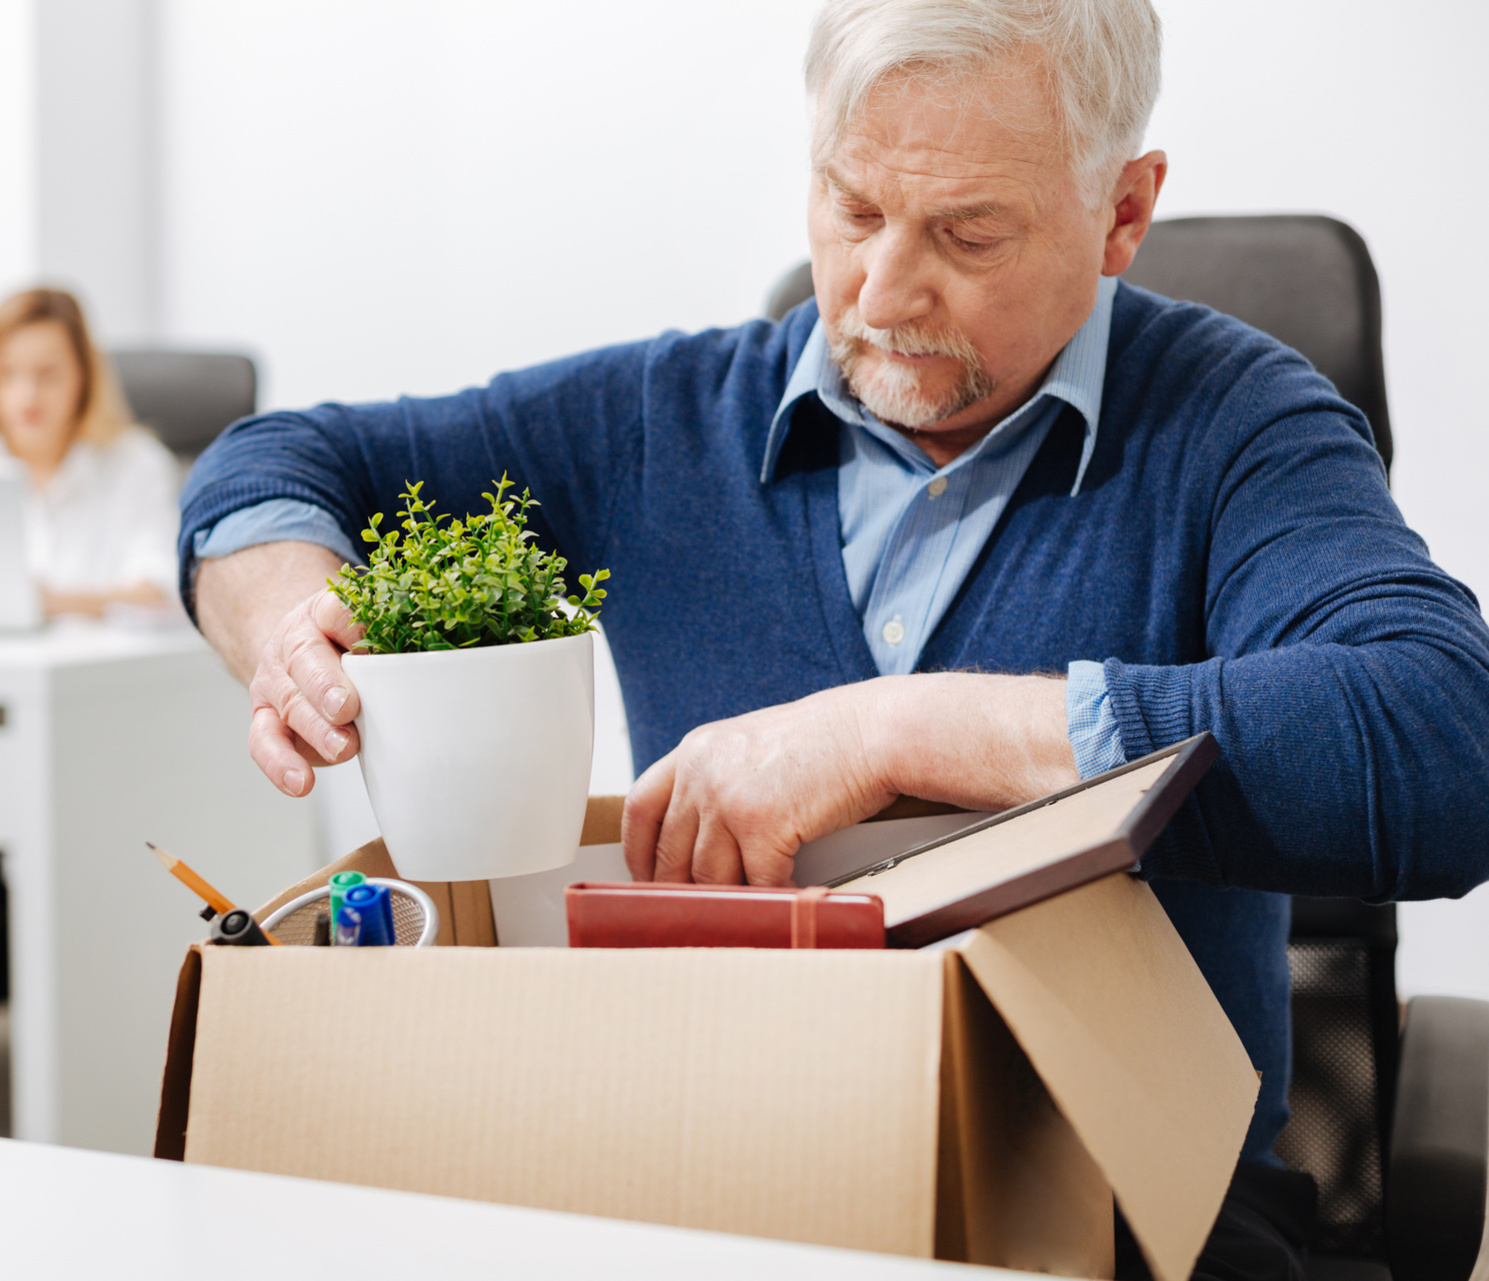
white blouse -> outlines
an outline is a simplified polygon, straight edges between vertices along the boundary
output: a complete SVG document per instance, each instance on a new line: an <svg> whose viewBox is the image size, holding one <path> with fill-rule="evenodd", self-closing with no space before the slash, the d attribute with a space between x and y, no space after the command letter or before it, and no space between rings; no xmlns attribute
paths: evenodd
<svg viewBox="0 0 1489 1281"><path fill-rule="evenodd" d="M40 490L30 489L24 518L28 565L32 577L46 587L64 591L103 591L131 586L143 580L157 586L170 599L176 598L179 515L177 501L182 475L176 458L153 434L134 426L104 447L81 441L74 444L53 476Z"/></svg>

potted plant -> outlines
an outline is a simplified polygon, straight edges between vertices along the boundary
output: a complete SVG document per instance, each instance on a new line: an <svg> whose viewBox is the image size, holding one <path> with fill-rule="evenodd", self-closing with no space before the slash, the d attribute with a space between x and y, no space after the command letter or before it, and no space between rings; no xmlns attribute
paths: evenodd
<svg viewBox="0 0 1489 1281"><path fill-rule="evenodd" d="M364 630L363 640L343 660L346 674L360 694L361 769L381 832L400 874L414 880L470 880L515 875L562 866L576 857L585 812L594 736L592 631L608 570L579 576L582 596L565 595L565 559L539 549L526 525L533 498L508 496L513 484L504 476L487 498L491 512L453 520L421 497L422 482L407 484L400 527L383 532L380 512L361 537L372 546L366 568L345 567L328 585Z"/></svg>

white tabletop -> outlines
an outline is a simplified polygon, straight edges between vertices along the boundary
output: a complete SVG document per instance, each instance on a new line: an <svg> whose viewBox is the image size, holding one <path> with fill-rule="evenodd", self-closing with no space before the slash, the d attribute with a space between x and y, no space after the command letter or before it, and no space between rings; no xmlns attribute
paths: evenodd
<svg viewBox="0 0 1489 1281"><path fill-rule="evenodd" d="M137 623L99 622L78 618L64 618L32 632L0 632L0 666L30 667L52 667L209 650L207 644L185 618L153 622L148 615L142 615Z"/></svg>
<svg viewBox="0 0 1489 1281"><path fill-rule="evenodd" d="M0 1140L0 1273L11 1276L148 1278L152 1281L283 1278L322 1281L338 1276L454 1281L460 1278L604 1278L608 1281L791 1280L911 1281L969 1274L956 1265L388 1191Z"/></svg>

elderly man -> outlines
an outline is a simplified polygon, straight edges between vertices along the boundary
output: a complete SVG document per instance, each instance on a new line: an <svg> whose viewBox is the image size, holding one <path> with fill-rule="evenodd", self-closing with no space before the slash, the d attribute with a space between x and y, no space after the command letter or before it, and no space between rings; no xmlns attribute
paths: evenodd
<svg viewBox="0 0 1489 1281"><path fill-rule="evenodd" d="M1215 734L1223 756L1143 866L1263 1074L1262 1095L1233 1189L1200 1269L1213 1275L1297 1276L1310 1190L1269 1153L1287 1113L1289 891L1389 899L1462 893L1489 874L1489 638L1472 595L1434 566L1391 502L1367 422L1294 352L1231 319L1118 284L1149 226L1167 160L1139 149L1159 82L1159 26L1147 0L828 0L813 33L806 73L815 114L809 217L816 298L783 321L622 346L495 378L488 386L446 398L274 414L237 425L202 458L183 497L183 587L203 630L251 687L253 758L287 795L308 793L314 765L354 755L357 699L338 658L356 638L323 581L354 553L369 513L393 508L405 478L421 478L446 510L468 511L503 470L539 496L538 533L580 569L608 565L616 587L605 613L641 774L625 807L625 855L638 877L783 882L799 844L872 814L899 793L991 810L1019 803L1201 731ZM1120 1274L1139 1274L1142 1262L1124 1245Z"/></svg>

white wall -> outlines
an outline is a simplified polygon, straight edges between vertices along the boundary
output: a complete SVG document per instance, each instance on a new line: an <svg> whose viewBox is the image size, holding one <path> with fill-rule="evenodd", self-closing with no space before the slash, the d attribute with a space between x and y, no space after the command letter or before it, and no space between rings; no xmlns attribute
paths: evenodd
<svg viewBox="0 0 1489 1281"><path fill-rule="evenodd" d="M157 198L160 188L156 159L154 0L0 0L0 170L6 181L0 205L0 297L40 281L72 289L84 299L97 333L112 344L147 341L157 335Z"/></svg>
<svg viewBox="0 0 1489 1281"><path fill-rule="evenodd" d="M0 291L9 292L29 281L37 269L36 220L36 122L35 83L36 77L34 0L0 0L0 173L6 175L5 198L0 199Z"/></svg>
<svg viewBox="0 0 1489 1281"><path fill-rule="evenodd" d="M490 0L162 0L162 319L179 341L244 344L262 357L267 404L451 390L507 367L674 326L731 323L756 312L769 280L805 252L799 61L815 0L656 0L540 6ZM1347 217L1369 241L1382 276L1398 499L1445 567L1489 593L1489 504L1482 500L1489 446L1478 368L1489 337L1483 304L1489 273L1475 233L1489 193L1483 160L1489 82L1475 62L1489 41L1489 8L1479 0L1430 0L1406 13L1386 0L1156 0L1168 31L1167 85L1149 136L1173 161L1162 213L1316 210ZM1404 907L1403 989L1489 992L1489 894L1465 902Z"/></svg>
<svg viewBox="0 0 1489 1281"><path fill-rule="evenodd" d="M155 116L155 0L41 0L36 4L37 94L37 257L42 276L81 294L100 333L113 344L145 342L156 336L159 313L157 122Z"/></svg>
<svg viewBox="0 0 1489 1281"><path fill-rule="evenodd" d="M665 329L734 322L756 313L772 276L805 255L803 125L796 75L812 0L760 0L748 6L681 0L576 0L563 6L436 0L258 0L252 5L165 0L167 318L182 339L246 342L263 353L267 404L450 391L506 368Z"/></svg>

